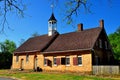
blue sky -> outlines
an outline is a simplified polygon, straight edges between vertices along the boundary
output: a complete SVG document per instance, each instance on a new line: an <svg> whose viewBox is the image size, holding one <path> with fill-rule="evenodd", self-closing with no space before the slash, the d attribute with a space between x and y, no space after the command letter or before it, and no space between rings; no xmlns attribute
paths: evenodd
<svg viewBox="0 0 120 80"><path fill-rule="evenodd" d="M57 28L58 32L62 34L62 33L66 33L71 32L77 30L77 24L79 23L83 23L84 29L90 29L88 28L98 27L99 25L99 20L104 19L105 28L108 35L109 34L115 32L115 31L120 25L120 4L120 0L111 0L111 2L108 1L110 0L87 0L93 5L90 7L90 11L91 9L92 13L86 13L85 11L81 11L77 18L75 18L74 27L70 26L72 25L68 25L62 20L63 18L63 14L61 14L65 11L62 9L64 9L63 5L65 0L59 0L56 7L54 9L54 13L56 18L58 22L57 24ZM14 41L19 47L20 40L23 39L27 40L32 34L36 32L40 34L40 35L47 34L48 32L48 19L50 18L52 11L50 7L51 4L50 4L49 0L26 0L25 2L27 6L27 8L25 12L25 17L23 18L14 16L13 14L9 14L7 18L10 26L13 30L9 30L6 26L5 30L5 34L0 34L0 42L2 42L6 39L8 39ZM0 28L1 30L1 25Z"/></svg>

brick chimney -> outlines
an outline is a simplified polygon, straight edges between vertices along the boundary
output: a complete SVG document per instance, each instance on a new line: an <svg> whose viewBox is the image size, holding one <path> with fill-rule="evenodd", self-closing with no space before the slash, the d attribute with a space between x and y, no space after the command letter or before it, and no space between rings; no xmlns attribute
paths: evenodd
<svg viewBox="0 0 120 80"><path fill-rule="evenodd" d="M78 31L83 31L83 24L81 23L82 24L78 24Z"/></svg>
<svg viewBox="0 0 120 80"><path fill-rule="evenodd" d="M100 28L104 28L104 20L100 20Z"/></svg>

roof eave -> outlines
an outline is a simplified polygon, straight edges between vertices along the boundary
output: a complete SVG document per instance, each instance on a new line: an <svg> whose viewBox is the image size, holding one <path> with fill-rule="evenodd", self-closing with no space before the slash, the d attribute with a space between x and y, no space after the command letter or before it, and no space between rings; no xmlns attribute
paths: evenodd
<svg viewBox="0 0 120 80"><path fill-rule="evenodd" d="M72 52L81 51L92 50L92 48L85 48L87 49L82 49L70 50L58 51L54 51L42 52L40 52L44 54L53 53L59 53L68 52Z"/></svg>
<svg viewBox="0 0 120 80"><path fill-rule="evenodd" d="M31 51L26 51L14 52L14 54L23 53L28 53L35 52L39 52L41 50L33 50Z"/></svg>

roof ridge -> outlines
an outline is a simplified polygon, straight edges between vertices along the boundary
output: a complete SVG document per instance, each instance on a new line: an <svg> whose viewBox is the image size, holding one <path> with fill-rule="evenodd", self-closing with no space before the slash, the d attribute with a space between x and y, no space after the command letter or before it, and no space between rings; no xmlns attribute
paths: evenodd
<svg viewBox="0 0 120 80"><path fill-rule="evenodd" d="M99 27L94 27L96 28L92 28L86 29L82 31L76 31L65 33L59 35L64 35L72 33L81 32L82 32L95 29L102 29Z"/></svg>

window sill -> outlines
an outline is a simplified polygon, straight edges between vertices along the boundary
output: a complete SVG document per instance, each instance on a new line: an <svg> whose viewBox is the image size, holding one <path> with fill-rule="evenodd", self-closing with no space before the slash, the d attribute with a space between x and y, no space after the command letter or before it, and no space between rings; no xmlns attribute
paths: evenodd
<svg viewBox="0 0 120 80"><path fill-rule="evenodd" d="M83 65L79 65L77 66L81 66Z"/></svg>
<svg viewBox="0 0 120 80"><path fill-rule="evenodd" d="M57 64L54 64L54 66L57 66Z"/></svg>
<svg viewBox="0 0 120 80"><path fill-rule="evenodd" d="M65 66L69 66L71 65L67 65Z"/></svg>
<svg viewBox="0 0 120 80"><path fill-rule="evenodd" d="M46 66L48 65L43 65Z"/></svg>

